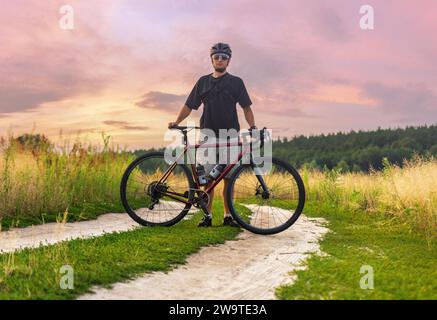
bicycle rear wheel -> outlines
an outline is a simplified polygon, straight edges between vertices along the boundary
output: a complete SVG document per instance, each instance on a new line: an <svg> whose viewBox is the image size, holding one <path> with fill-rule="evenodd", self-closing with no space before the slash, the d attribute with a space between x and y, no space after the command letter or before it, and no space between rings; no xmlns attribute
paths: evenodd
<svg viewBox="0 0 437 320"><path fill-rule="evenodd" d="M170 166L165 160L163 152L150 152L139 157L132 162L126 170L122 178L120 190L121 201L126 211L132 219L142 225L153 225L170 226L180 221L188 212L192 205L177 200L191 201L194 197L194 191L195 185L190 171L186 165L178 164L176 166L165 181L159 182L162 176Z"/></svg>
<svg viewBox="0 0 437 320"><path fill-rule="evenodd" d="M288 163L276 158L272 158L270 165L271 169L260 174L260 168L253 164L249 164L241 165L234 173L230 180L226 194L230 212L236 221L244 228L254 233L261 234L273 234L281 232L291 226L298 218L303 210L305 199L305 191L303 182L298 172Z"/></svg>

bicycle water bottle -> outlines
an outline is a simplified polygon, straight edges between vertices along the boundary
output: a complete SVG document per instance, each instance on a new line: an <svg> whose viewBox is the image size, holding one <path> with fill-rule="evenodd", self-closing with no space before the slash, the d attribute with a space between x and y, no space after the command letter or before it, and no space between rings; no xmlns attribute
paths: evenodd
<svg viewBox="0 0 437 320"><path fill-rule="evenodd" d="M225 169L226 165L224 164L217 164L211 171L209 174L209 177L213 179L216 179L222 172Z"/></svg>
<svg viewBox="0 0 437 320"><path fill-rule="evenodd" d="M204 166L200 164L199 163L196 167L196 171L198 176L198 180L200 185L204 185L208 183L208 180L205 171Z"/></svg>

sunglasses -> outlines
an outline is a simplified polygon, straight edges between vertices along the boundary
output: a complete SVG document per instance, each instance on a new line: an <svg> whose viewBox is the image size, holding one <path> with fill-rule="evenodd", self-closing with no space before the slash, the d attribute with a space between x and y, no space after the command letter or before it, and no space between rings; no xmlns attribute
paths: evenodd
<svg viewBox="0 0 437 320"><path fill-rule="evenodd" d="M229 59L229 56L225 54L215 54L211 57L215 60L219 60L221 57L221 60L226 61Z"/></svg>

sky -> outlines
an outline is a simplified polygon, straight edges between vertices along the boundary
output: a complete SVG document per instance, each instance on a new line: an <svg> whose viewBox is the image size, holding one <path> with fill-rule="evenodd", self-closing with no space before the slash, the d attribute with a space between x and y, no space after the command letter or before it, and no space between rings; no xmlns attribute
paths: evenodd
<svg viewBox="0 0 437 320"><path fill-rule="evenodd" d="M400 0L333 0L329 1L303 0L270 1L252 0L189 0L142 1L138 0L100 0L90 1L68 0L19 0L2 2L0 40L0 136L28 133L43 133L54 141L70 136L92 141L101 141L102 132L112 137L114 143L131 148L147 148L167 145L163 138L169 122L175 120L193 86L200 77L213 71L209 55L211 44L218 42L230 43L233 53L227 72L242 78L251 97L257 126L271 128L276 137L389 128L437 123L437 19L437 3L433 0L406 1ZM374 12L374 30L360 28L361 5L370 5ZM74 29L60 28L67 15L59 8L68 4L73 10ZM190 120L198 123L203 107L190 115ZM241 109L238 105L241 128L248 128Z"/></svg>

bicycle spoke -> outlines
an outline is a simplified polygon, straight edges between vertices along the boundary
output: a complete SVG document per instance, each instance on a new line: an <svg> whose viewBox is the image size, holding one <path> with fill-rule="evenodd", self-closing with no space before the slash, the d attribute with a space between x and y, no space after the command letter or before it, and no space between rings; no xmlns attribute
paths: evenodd
<svg viewBox="0 0 437 320"><path fill-rule="evenodd" d="M166 171L172 166L165 162L163 154L156 153L152 155L145 154L141 161L137 161L134 168L124 174L128 174L124 181L124 188L121 193L125 195L123 204L128 212L140 220L142 224L162 224L167 225L171 224L174 219L182 216L187 205L181 200L189 198L184 196L185 192L190 192L190 182L187 170L178 163L170 172ZM180 195L179 196L167 194L163 191L166 190ZM166 173L168 175L164 181L158 182L163 178ZM148 208L153 203L153 209ZM151 192L152 196L147 193ZM153 186L157 186L156 190Z"/></svg>
<svg viewBox="0 0 437 320"><path fill-rule="evenodd" d="M281 164L273 163L271 170L267 173L261 176L269 192L269 196L265 200L259 192L264 191L253 170L247 168L242 170L235 180L232 185L232 204L239 203L254 203L250 207L252 214L248 225L257 228L257 230L273 230L286 225L293 217L297 205L299 200L299 187L293 174ZM240 216L239 212L234 208L234 213Z"/></svg>

